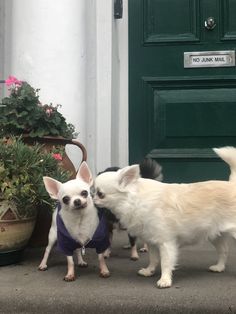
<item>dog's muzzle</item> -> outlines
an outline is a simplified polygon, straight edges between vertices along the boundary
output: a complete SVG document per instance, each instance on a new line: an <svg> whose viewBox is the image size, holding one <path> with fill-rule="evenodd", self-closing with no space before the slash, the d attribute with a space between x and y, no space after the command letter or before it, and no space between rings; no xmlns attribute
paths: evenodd
<svg viewBox="0 0 236 314"><path fill-rule="evenodd" d="M87 206L87 202L83 203L82 202L80 199L76 199L75 201L74 199L73 206L74 204L74 209L82 209L86 207Z"/></svg>

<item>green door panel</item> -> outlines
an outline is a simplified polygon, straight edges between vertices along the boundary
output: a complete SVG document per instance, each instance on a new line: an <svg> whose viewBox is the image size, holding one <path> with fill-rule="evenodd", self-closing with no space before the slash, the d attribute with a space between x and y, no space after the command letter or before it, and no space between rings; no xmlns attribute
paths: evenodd
<svg viewBox="0 0 236 314"><path fill-rule="evenodd" d="M143 7L144 17L144 26L143 30L144 40L144 44L148 45L158 43L176 42L187 41L199 41L199 31L198 22L199 10L198 1L181 0L181 7L176 0L167 6L165 1L154 1L150 0L142 3ZM170 20L175 16L175 24ZM168 20L165 19L168 17Z"/></svg>
<svg viewBox="0 0 236 314"><path fill-rule="evenodd" d="M216 67L184 68L184 52L199 52L236 50L236 0L129 0L129 149L130 163L138 162L146 155L156 159L162 164L165 182L187 182L210 179L228 179L229 172L228 167L215 156L211 148L227 145L236 145L236 66ZM209 17L214 17L215 27L211 30L205 29L205 20Z"/></svg>

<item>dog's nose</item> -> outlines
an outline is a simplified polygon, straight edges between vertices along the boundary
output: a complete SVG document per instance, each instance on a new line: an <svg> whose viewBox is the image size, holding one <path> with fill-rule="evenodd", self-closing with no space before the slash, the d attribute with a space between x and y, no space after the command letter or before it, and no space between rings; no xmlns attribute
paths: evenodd
<svg viewBox="0 0 236 314"><path fill-rule="evenodd" d="M76 199L75 201L74 199L74 205L76 208L80 208L82 203L81 204L81 200L80 199Z"/></svg>

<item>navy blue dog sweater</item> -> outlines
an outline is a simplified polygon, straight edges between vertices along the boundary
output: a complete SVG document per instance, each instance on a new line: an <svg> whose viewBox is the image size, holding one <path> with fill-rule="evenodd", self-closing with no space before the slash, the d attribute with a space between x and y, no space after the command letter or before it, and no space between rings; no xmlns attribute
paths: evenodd
<svg viewBox="0 0 236 314"><path fill-rule="evenodd" d="M67 256L72 256L74 251L75 250L82 247L80 243L73 239L67 230L61 217L59 213L62 205L58 204L58 211L56 219L57 225L57 248ZM106 221L105 219L103 210L98 209L99 223L97 228L92 238L85 246L87 248L95 248L97 253L98 254L102 253L108 248L110 244L109 239L109 235Z"/></svg>

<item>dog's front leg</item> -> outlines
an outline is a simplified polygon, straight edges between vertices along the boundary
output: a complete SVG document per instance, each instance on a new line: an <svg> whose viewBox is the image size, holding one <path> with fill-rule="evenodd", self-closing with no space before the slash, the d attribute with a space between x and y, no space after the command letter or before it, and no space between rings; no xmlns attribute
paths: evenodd
<svg viewBox="0 0 236 314"><path fill-rule="evenodd" d="M75 274L74 265L73 256L67 256L67 268L68 266L66 277L65 275L64 280L68 282L76 280L75 279Z"/></svg>
<svg viewBox="0 0 236 314"><path fill-rule="evenodd" d="M45 250L45 252L42 260L39 266L38 265L38 269L41 271L44 271L48 269L47 264L48 259L53 246L54 246L54 245L56 241L56 237L55 236L55 240L51 241L50 240Z"/></svg>
<svg viewBox="0 0 236 314"><path fill-rule="evenodd" d="M164 243L159 246L161 263L161 277L157 283L158 288L166 288L171 287L172 283L172 272L174 269L176 264L177 258L177 247L175 242L168 242Z"/></svg>
<svg viewBox="0 0 236 314"><path fill-rule="evenodd" d="M57 234L56 217L56 211L55 211L52 218L52 225L51 225L48 237L48 244L45 250L45 252L42 260L39 266L38 267L39 270L43 271L47 270L47 262L51 251L56 242L57 238Z"/></svg>
<svg viewBox="0 0 236 314"><path fill-rule="evenodd" d="M105 261L104 254L102 253L100 254L98 254L99 265L100 271L100 277L105 278L106 278L110 277L110 273L107 266Z"/></svg>
<svg viewBox="0 0 236 314"><path fill-rule="evenodd" d="M148 245L149 259L149 264L147 268L143 268L138 271L138 274L147 277L149 277L154 275L156 268L158 264L158 251L157 246L152 245Z"/></svg>

